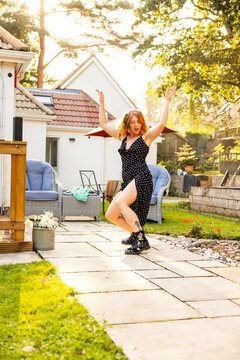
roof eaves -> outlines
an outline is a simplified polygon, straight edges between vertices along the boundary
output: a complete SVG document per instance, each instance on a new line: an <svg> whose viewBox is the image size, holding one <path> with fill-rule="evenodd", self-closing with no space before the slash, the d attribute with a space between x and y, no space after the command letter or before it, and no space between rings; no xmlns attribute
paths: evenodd
<svg viewBox="0 0 240 360"><path fill-rule="evenodd" d="M61 80L53 87L53 89L57 89L61 87L63 85L70 79L74 76L74 74L78 72L92 57L96 57L94 56L96 55L92 54L91 55L74 69Z"/></svg>
<svg viewBox="0 0 240 360"><path fill-rule="evenodd" d="M12 48L14 50L28 50L28 46L18 39L11 34L1 26L0 27L0 38L2 41L2 42L6 44L8 50Z"/></svg>
<svg viewBox="0 0 240 360"><path fill-rule="evenodd" d="M49 115L55 115L55 113L51 110L49 109L45 106L39 101L35 98L33 94L31 94L28 90L18 83L17 84L17 88L27 97L34 103L43 111Z"/></svg>

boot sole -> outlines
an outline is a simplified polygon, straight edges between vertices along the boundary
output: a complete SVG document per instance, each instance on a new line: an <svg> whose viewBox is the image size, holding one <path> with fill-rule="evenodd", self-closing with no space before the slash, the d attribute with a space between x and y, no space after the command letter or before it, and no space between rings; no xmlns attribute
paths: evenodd
<svg viewBox="0 0 240 360"><path fill-rule="evenodd" d="M139 251L131 252L126 252L125 250L125 255L137 255L141 253L143 251L150 249L150 245L147 246L144 247L144 248L137 250Z"/></svg>

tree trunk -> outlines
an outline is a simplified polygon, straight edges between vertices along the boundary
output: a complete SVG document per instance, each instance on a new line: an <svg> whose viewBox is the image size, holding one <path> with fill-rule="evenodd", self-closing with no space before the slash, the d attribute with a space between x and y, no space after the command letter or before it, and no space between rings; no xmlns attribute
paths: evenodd
<svg viewBox="0 0 240 360"><path fill-rule="evenodd" d="M45 32L46 34L44 22L45 18L44 5L44 0L40 0L40 27L39 31L40 47L38 62L38 77L37 86L38 88L42 88L43 86L44 68L45 48Z"/></svg>

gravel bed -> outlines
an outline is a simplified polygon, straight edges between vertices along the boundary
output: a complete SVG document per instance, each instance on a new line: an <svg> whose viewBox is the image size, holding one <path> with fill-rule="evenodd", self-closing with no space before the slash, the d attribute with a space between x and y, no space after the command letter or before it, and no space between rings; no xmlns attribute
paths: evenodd
<svg viewBox="0 0 240 360"><path fill-rule="evenodd" d="M182 235L175 238L170 236L164 235L158 235L154 237L162 241L175 246L179 248L185 249L198 254L202 254L206 258L210 260L217 260L221 262L230 266L238 266L240 263L240 241L232 240L226 240L204 239L199 239L189 238Z"/></svg>

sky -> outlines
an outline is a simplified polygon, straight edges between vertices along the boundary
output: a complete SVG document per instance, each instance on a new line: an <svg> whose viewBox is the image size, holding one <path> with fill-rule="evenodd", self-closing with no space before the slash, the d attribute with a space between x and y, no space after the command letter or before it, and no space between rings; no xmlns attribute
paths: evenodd
<svg viewBox="0 0 240 360"><path fill-rule="evenodd" d="M127 94L136 104L140 108L144 110L145 106L145 102L144 100L148 82L154 79L157 75L157 69L153 70L149 70L143 63L136 63L131 57L131 53L127 50L123 51L108 49L103 53L96 54L99 59ZM74 36L76 40L78 35L82 30L79 25L75 25L75 19L70 16L67 18L62 14L53 14L46 17L46 27L50 33L59 38L69 38ZM61 55L48 67L48 73L59 80L66 76L70 72L90 55L85 53L77 59L67 59ZM46 56L45 61L48 61L55 55L59 48L52 40L46 40ZM22 0L29 6L31 13L36 13L39 8L40 0ZM45 2L45 11L47 11L49 7L53 7L57 0L49 0Z"/></svg>

